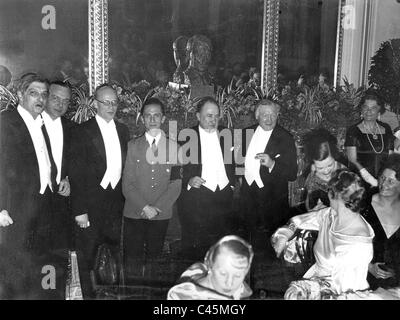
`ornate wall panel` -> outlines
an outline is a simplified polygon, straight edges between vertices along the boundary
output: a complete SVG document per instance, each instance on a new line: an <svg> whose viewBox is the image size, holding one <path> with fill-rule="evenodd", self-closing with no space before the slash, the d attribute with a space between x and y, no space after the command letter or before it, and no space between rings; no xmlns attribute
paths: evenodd
<svg viewBox="0 0 400 320"><path fill-rule="evenodd" d="M88 0L89 12L88 10L89 28L89 79L90 93L92 94L97 86L102 84L108 81L108 59L109 55L108 48L108 0Z"/></svg>
<svg viewBox="0 0 400 320"><path fill-rule="evenodd" d="M264 8L263 31L262 60L262 87L266 95L271 89L276 89L277 79L278 56L279 24L279 8L280 0L264 0Z"/></svg>
<svg viewBox="0 0 400 320"><path fill-rule="evenodd" d="M345 11L343 10L346 2L346 0L339 0L338 20L337 27L336 48L335 68L334 71L335 72L334 77L334 88L335 86L340 85L341 79L342 56L343 42L343 20L345 16Z"/></svg>

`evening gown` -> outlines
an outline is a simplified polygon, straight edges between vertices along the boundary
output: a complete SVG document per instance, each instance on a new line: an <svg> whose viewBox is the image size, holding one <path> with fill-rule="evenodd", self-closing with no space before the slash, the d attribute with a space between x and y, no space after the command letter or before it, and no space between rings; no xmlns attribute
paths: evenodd
<svg viewBox="0 0 400 320"><path fill-rule="evenodd" d="M315 264L304 274L303 278L313 280L322 279L329 284L330 290L336 294L348 291L364 290L369 288L367 280L368 266L373 256L373 249L372 240L374 236L374 232L370 225L368 225L369 232L367 236L358 236L348 235L334 230L333 227L337 218L337 213L332 208L328 207L317 211L313 211L291 218L291 222L298 228L313 230L319 230L318 237L314 246ZM278 236L286 232L284 227L277 230L274 236Z"/></svg>
<svg viewBox="0 0 400 320"><path fill-rule="evenodd" d="M396 276L388 279L378 279L368 273L368 281L372 290L379 287L386 288L394 287L400 285L400 227L388 238L380 221L371 203L372 197L369 197L367 206L363 213L364 218L369 222L375 233L375 237L373 241L374 256L372 262L383 262L389 267L394 269ZM376 187L373 191L377 191Z"/></svg>
<svg viewBox="0 0 400 320"><path fill-rule="evenodd" d="M357 147L357 159L367 170L370 174L377 178L379 171L383 164L387 159L390 150L394 150L394 137L391 129L389 125L380 121L376 121L380 126L385 128L385 133L381 134L377 134L377 139L374 139L372 134L366 134L361 131L358 126L361 122L358 123L348 128L346 135L345 147ZM382 147L382 139L383 141L383 150ZM349 168L352 166L349 163Z"/></svg>

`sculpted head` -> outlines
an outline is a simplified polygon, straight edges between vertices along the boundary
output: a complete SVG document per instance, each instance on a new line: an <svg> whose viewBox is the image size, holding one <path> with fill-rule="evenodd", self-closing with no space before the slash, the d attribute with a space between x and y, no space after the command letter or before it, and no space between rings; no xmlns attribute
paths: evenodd
<svg viewBox="0 0 400 320"><path fill-rule="evenodd" d="M206 36L202 35L195 35L188 40L186 48L187 54L189 58L189 67L192 67L201 71L206 70L211 59L212 45L211 41Z"/></svg>
<svg viewBox="0 0 400 320"><path fill-rule="evenodd" d="M188 40L188 38L184 36L179 36L173 43L173 48L174 58L177 68L180 69L184 70L187 68L188 64L189 58L187 55L186 48Z"/></svg>

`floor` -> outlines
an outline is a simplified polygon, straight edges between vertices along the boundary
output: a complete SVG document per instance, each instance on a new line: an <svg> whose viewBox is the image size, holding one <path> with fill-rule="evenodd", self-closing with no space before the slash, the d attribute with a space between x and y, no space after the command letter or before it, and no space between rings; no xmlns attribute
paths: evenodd
<svg viewBox="0 0 400 320"><path fill-rule="evenodd" d="M163 257L155 261L137 262L131 262L125 269L125 273L124 286L112 285L100 285L93 275L92 279L95 285L96 299L140 299L144 300L149 299L165 299L168 290L176 281L184 270L193 263L199 261L182 257L180 249L180 240L179 242L180 230L179 223L174 215L169 227ZM283 299L284 293L291 281L299 278L304 272L301 266L289 266L282 260L276 258L272 248L269 243L269 238L266 233L260 231L253 237L252 244L255 251L255 255L247 281L253 290L253 294L252 299Z"/></svg>

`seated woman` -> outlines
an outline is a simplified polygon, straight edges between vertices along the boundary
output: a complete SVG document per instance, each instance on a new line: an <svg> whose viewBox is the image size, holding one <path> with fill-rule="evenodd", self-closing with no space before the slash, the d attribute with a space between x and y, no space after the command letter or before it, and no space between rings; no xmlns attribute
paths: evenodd
<svg viewBox="0 0 400 320"><path fill-rule="evenodd" d="M318 237L314 246L314 252L316 263L305 273L304 278L311 279L310 283L320 284L324 283L332 293L337 294L351 290L363 290L368 288L367 276L369 264L373 255L372 240L375 232L359 213L365 193L361 178L348 170L343 169L335 172L328 184L328 195L330 202L330 207L325 208L294 217L290 219L288 226L280 228L275 232L271 239L273 247L279 257L285 248L288 240L292 237L297 228L318 230ZM320 290L321 285L316 286L310 285L301 289L306 290L305 298L311 298L316 296L314 290ZM287 291L292 292L296 282Z"/></svg>
<svg viewBox="0 0 400 320"><path fill-rule="evenodd" d="M305 204L308 211L314 208L320 200L325 206L329 206L328 191L328 183L332 176L336 170L346 168L342 163L338 161L339 157L339 152L337 148L337 139L325 129L321 128L322 129L316 129L311 131L304 136L304 144L305 160L311 164L311 171L308 175L305 182L306 196Z"/></svg>
<svg viewBox="0 0 400 320"><path fill-rule="evenodd" d="M363 215L373 228L375 233L375 237L373 241L374 255L373 259L369 266L368 282L373 290L379 287L386 288L394 287L400 285L400 190L400 154L391 154L382 168L378 181L379 192L372 195L368 205Z"/></svg>
<svg viewBox="0 0 400 320"><path fill-rule="evenodd" d="M224 237L209 249L205 257L204 263L197 263L188 268L182 275L179 281L181 283L169 289L167 300L238 300L251 296L252 291L244 280L250 268L254 253L252 247L245 241L239 237L232 235Z"/></svg>

